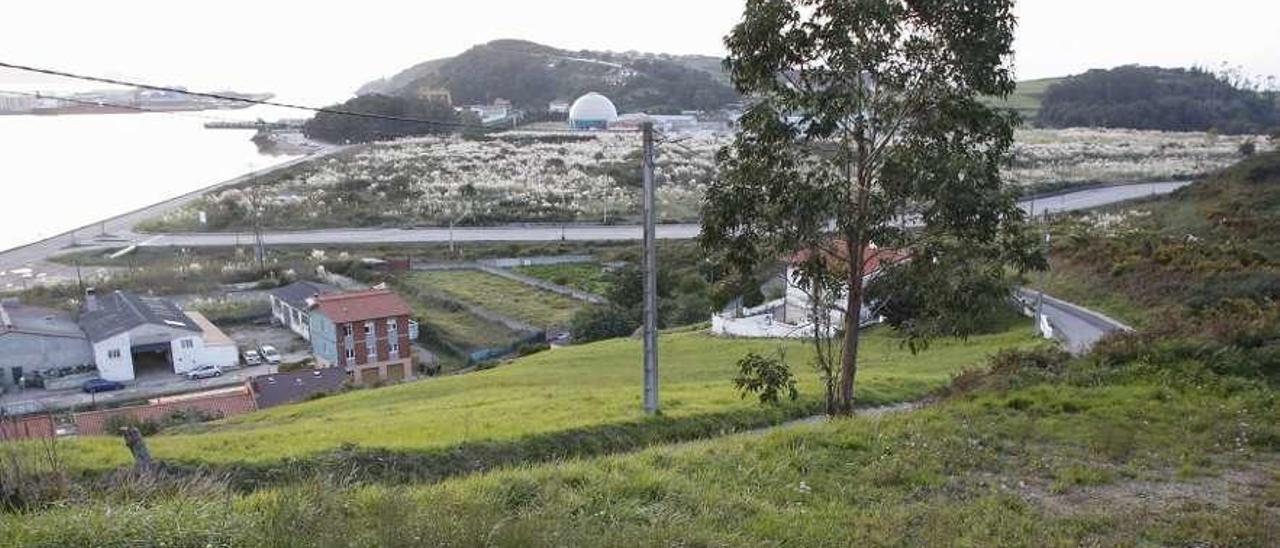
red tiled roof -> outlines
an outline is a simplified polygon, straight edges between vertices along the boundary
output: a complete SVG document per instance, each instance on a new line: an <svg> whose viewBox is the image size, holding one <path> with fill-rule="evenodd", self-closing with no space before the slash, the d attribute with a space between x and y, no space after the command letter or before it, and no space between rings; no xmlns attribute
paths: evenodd
<svg viewBox="0 0 1280 548"><path fill-rule="evenodd" d="M411 307L397 294L389 290L369 290L357 292L322 295L316 299L316 310L335 323L341 323L408 315L412 313Z"/></svg>
<svg viewBox="0 0 1280 548"><path fill-rule="evenodd" d="M907 259L910 254L902 250L875 247L873 243L864 250L863 258L864 268L864 276L873 274L883 267ZM836 265L828 265L838 270L849 267L850 261L846 245L842 239L830 242L830 249L823 250L823 258L827 261L834 261ZM803 250L794 254L789 258L789 262L793 265L807 261L811 255L810 250Z"/></svg>

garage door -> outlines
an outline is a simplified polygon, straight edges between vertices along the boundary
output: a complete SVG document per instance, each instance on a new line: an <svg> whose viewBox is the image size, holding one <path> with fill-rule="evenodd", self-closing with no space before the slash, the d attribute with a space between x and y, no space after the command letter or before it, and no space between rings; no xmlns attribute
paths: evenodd
<svg viewBox="0 0 1280 548"><path fill-rule="evenodd" d="M358 380L360 384L372 384L379 380L379 373L378 368L374 367L360 370Z"/></svg>
<svg viewBox="0 0 1280 548"><path fill-rule="evenodd" d="M388 380L392 382L398 382L404 380L405 376L405 364L401 363L387 365Z"/></svg>

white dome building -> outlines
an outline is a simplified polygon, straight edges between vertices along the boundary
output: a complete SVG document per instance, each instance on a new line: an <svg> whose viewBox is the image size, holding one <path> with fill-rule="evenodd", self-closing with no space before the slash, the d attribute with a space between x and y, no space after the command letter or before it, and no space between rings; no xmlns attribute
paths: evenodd
<svg viewBox="0 0 1280 548"><path fill-rule="evenodd" d="M610 123L614 122L618 117L615 105L605 96L595 92L590 92L576 99L569 110L569 123L571 128L580 130L601 129L607 129Z"/></svg>

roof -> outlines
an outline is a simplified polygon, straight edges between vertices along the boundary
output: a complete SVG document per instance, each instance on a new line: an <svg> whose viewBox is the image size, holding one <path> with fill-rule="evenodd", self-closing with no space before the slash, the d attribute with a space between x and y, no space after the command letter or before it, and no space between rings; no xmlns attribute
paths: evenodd
<svg viewBox="0 0 1280 548"><path fill-rule="evenodd" d="M336 293L340 291L337 287L323 283L301 280L282 287L270 290L268 293L296 309L306 309L308 305L307 300L317 295Z"/></svg>
<svg viewBox="0 0 1280 548"><path fill-rule="evenodd" d="M873 275L883 267L907 259L909 255L906 251L894 249L880 248L871 244L864 251L864 276ZM843 240L835 240L830 243L831 248L823 250L824 260L835 260L837 269L847 268L850 262L847 247ZM793 265L807 261L811 256L811 251L806 249L792 255L789 259L789 263Z"/></svg>
<svg viewBox="0 0 1280 548"><path fill-rule="evenodd" d="M252 377L251 382L259 409L304 400L318 393L332 393L341 390L348 377L344 368L323 368Z"/></svg>
<svg viewBox="0 0 1280 548"><path fill-rule="evenodd" d="M235 342L201 313L196 311L186 311L186 316L201 329L202 339L206 346L234 346Z"/></svg>
<svg viewBox="0 0 1280 548"><path fill-rule="evenodd" d="M81 339L86 339L85 335L69 313L59 310L40 307L28 306L13 302L0 302L0 335L11 333L22 333L32 335Z"/></svg>
<svg viewBox="0 0 1280 548"><path fill-rule="evenodd" d="M317 300L314 310L336 323L342 323L401 316L412 315L412 309L400 296L389 290L369 290L357 292L321 295Z"/></svg>
<svg viewBox="0 0 1280 548"><path fill-rule="evenodd" d="M91 342L99 342L144 325L152 325L200 333L200 327L172 302L166 299L117 291L97 298L97 309L90 309L87 303L79 318L80 326Z"/></svg>

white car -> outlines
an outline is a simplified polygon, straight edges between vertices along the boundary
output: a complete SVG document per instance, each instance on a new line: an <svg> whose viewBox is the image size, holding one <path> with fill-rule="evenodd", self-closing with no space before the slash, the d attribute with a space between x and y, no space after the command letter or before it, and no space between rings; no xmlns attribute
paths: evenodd
<svg viewBox="0 0 1280 548"><path fill-rule="evenodd" d="M246 366L252 366L261 365L263 362L261 355L255 350L245 350L242 355L243 361Z"/></svg>
<svg viewBox="0 0 1280 548"><path fill-rule="evenodd" d="M280 364L282 359L280 354L275 347L268 345L263 345L259 347L259 352L266 363L275 365L276 364Z"/></svg>
<svg viewBox="0 0 1280 548"><path fill-rule="evenodd" d="M189 380L197 380L222 376L222 370L218 366L212 365L205 365L187 372L186 374Z"/></svg>

